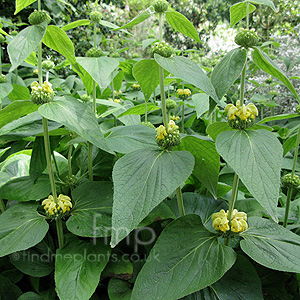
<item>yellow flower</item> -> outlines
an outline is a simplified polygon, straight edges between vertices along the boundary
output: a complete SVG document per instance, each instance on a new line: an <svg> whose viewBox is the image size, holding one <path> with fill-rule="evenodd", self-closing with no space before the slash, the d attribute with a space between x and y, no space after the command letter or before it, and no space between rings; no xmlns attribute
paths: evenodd
<svg viewBox="0 0 300 300"><path fill-rule="evenodd" d="M161 125L157 128L156 129L157 135L157 139L162 140L164 139L167 134L166 129L163 125Z"/></svg>
<svg viewBox="0 0 300 300"><path fill-rule="evenodd" d="M33 81L35 82L32 82L31 87L32 90L37 90L40 86L38 82L37 81Z"/></svg>
<svg viewBox="0 0 300 300"><path fill-rule="evenodd" d="M51 94L53 93L52 84L47 81L46 80L43 84L43 90L48 93Z"/></svg>
<svg viewBox="0 0 300 300"><path fill-rule="evenodd" d="M215 227L215 230L219 230L223 232L225 232L229 230L229 221L227 217L227 213L222 209L221 211L212 215L213 226Z"/></svg>
<svg viewBox="0 0 300 300"><path fill-rule="evenodd" d="M178 89L177 92L178 95L180 96L184 95L184 90L182 89Z"/></svg>
<svg viewBox="0 0 300 300"><path fill-rule="evenodd" d="M120 103L122 101L119 99L115 99L114 102L116 103Z"/></svg>
<svg viewBox="0 0 300 300"><path fill-rule="evenodd" d="M170 119L174 121L176 121L180 119L180 118L181 117L172 115L171 117L170 115Z"/></svg>
<svg viewBox="0 0 300 300"><path fill-rule="evenodd" d="M253 103L250 103L246 106L244 103L241 107L240 103L240 99L236 102L236 106L232 104L228 104L225 108L225 112L227 112L229 121L230 120L234 120L237 116L240 120L246 120L250 118L251 119L255 119L255 116L258 116L258 111L256 107Z"/></svg>
<svg viewBox="0 0 300 300"><path fill-rule="evenodd" d="M55 216L66 213L68 210L69 212L72 207L72 205L70 197L66 196L67 195L60 194L57 199L57 204L55 201L54 197L51 195L49 195L49 197L47 199L43 200L42 205L43 205L46 212L51 216L55 215Z"/></svg>
<svg viewBox="0 0 300 300"><path fill-rule="evenodd" d="M170 120L168 124L168 133L172 133L177 130L178 130L179 127L177 126L173 120Z"/></svg>
<svg viewBox="0 0 300 300"><path fill-rule="evenodd" d="M183 92L184 95L188 97L191 96L191 91L188 89L184 89Z"/></svg>

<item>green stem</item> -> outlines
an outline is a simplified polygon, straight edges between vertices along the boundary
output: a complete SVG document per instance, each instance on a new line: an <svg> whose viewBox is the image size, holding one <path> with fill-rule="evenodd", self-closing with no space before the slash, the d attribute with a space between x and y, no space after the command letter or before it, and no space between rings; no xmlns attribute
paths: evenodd
<svg viewBox="0 0 300 300"><path fill-rule="evenodd" d="M6 208L5 209L5 204L3 200L1 198L0 201L0 209L2 213L4 212Z"/></svg>
<svg viewBox="0 0 300 300"><path fill-rule="evenodd" d="M93 146L92 143L88 142L88 167L89 175L89 179L92 183L93 179L93 172L92 157Z"/></svg>
<svg viewBox="0 0 300 300"><path fill-rule="evenodd" d="M46 118L42 117L43 126L44 136L45 151L47 164L49 175L50 182L52 194L54 198L55 203L57 203L57 194L56 190L54 174L51 162L51 155L50 144L48 128L48 121Z"/></svg>
<svg viewBox="0 0 300 300"><path fill-rule="evenodd" d="M18 84L18 68L16 68L15 71L15 84Z"/></svg>
<svg viewBox="0 0 300 300"><path fill-rule="evenodd" d="M163 122L165 127L167 128L168 123L167 116L166 103L165 99L164 84L164 71L162 67L160 65L159 68L160 84L161 102L163 118Z"/></svg>
<svg viewBox="0 0 300 300"><path fill-rule="evenodd" d="M184 115L185 110L185 106L183 103L181 110L182 108L181 113L181 133L184 133L184 119L185 113Z"/></svg>
<svg viewBox="0 0 300 300"><path fill-rule="evenodd" d="M93 111L96 117L97 117L97 113L96 98L96 83L93 79Z"/></svg>
<svg viewBox="0 0 300 300"><path fill-rule="evenodd" d="M95 21L94 26L94 36L93 34L94 40L94 46L95 48L97 43L96 38L96 34L97 24Z"/></svg>
<svg viewBox="0 0 300 300"><path fill-rule="evenodd" d="M38 0L38 11L42 10L41 9L41 0Z"/></svg>
<svg viewBox="0 0 300 300"><path fill-rule="evenodd" d="M57 173L57 176L60 177L60 174L58 166L54 153L52 151L52 158L54 163L55 169Z"/></svg>
<svg viewBox="0 0 300 300"><path fill-rule="evenodd" d="M247 28L249 31L249 2L247 2L247 15L246 16Z"/></svg>
<svg viewBox="0 0 300 300"><path fill-rule="evenodd" d="M292 170L292 176L294 176L297 162L299 148L300 140L300 127L299 127L297 136L296 141L295 149L294 158Z"/></svg>
<svg viewBox="0 0 300 300"><path fill-rule="evenodd" d="M41 87L43 84L42 66L42 43L39 43L38 46L38 73L39 83Z"/></svg>
<svg viewBox="0 0 300 300"><path fill-rule="evenodd" d="M58 239L59 248L62 248L64 246L64 242L63 229L62 222L61 218L57 218L56 220L56 224Z"/></svg>
<svg viewBox="0 0 300 300"><path fill-rule="evenodd" d="M241 78L240 95L240 105L242 106L244 103L245 87L246 73L247 63L246 63L243 69Z"/></svg>
<svg viewBox="0 0 300 300"><path fill-rule="evenodd" d="M287 226L289 214L291 199L293 191L293 188L291 187L289 187L287 192L287 196L286 205L285 214L283 223L283 227L285 227L286 229Z"/></svg>
<svg viewBox="0 0 300 300"><path fill-rule="evenodd" d="M148 116L147 109L147 101L145 98L145 122L147 123Z"/></svg>
<svg viewBox="0 0 300 300"><path fill-rule="evenodd" d="M163 13L159 13L159 34L160 42L162 42L163 38Z"/></svg>
<svg viewBox="0 0 300 300"><path fill-rule="evenodd" d="M184 216L185 214L185 212L183 200L182 192L180 187L179 186L176 190L176 194L177 198L178 207L180 214L180 216Z"/></svg>
<svg viewBox="0 0 300 300"><path fill-rule="evenodd" d="M2 59L1 54L2 56L2 46L0 42L0 76L2 73Z"/></svg>
<svg viewBox="0 0 300 300"><path fill-rule="evenodd" d="M69 178L73 177L72 176L72 166L71 161L72 155L73 145L71 145L69 146L68 155L68 170Z"/></svg>
<svg viewBox="0 0 300 300"><path fill-rule="evenodd" d="M228 213L229 227L231 226L232 213L233 213L235 202L237 197L238 191L239 178L237 174L235 172L233 185L232 192L232 193L230 201ZM227 237L225 240L224 244L227 246L229 245L230 237Z"/></svg>

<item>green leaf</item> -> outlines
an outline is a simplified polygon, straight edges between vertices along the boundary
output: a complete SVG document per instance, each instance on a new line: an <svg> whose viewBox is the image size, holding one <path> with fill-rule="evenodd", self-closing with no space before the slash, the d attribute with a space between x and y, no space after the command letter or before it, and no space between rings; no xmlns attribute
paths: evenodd
<svg viewBox="0 0 300 300"><path fill-rule="evenodd" d="M245 17L247 16L247 3L245 2L241 2L234 4L230 9L230 26L233 26ZM249 14L253 12L256 8L254 5L250 4L249 5Z"/></svg>
<svg viewBox="0 0 300 300"><path fill-rule="evenodd" d="M233 266L220 280L215 283L210 287L193 294L182 299L183 300L230 300L239 300L244 299L259 300L263 300L262 288L260 279L257 274L256 271L251 262L241 255L238 255L236 263ZM207 293L212 295L210 297L206 297Z"/></svg>
<svg viewBox="0 0 300 300"><path fill-rule="evenodd" d="M25 62L32 65L36 67L38 63L38 58L37 60L36 52L33 51L25 60Z"/></svg>
<svg viewBox="0 0 300 300"><path fill-rule="evenodd" d="M254 51L252 53L252 58L256 65L264 71L280 80L292 93L296 98L300 101L299 97L295 89L292 84L286 76L282 72L278 66L259 48L258 47L254 47Z"/></svg>
<svg viewBox="0 0 300 300"><path fill-rule="evenodd" d="M129 153L134 151L138 149L146 149L150 147L154 147L157 148L157 145L155 141L156 135L155 130L151 128L144 125L132 125L130 126L123 126L112 128L110 135L106 139L109 147L114 151L121 153Z"/></svg>
<svg viewBox="0 0 300 300"><path fill-rule="evenodd" d="M7 278L4 276L0 275L0 299L3 300L8 300L17 299L22 293L22 291L13 283Z"/></svg>
<svg viewBox="0 0 300 300"><path fill-rule="evenodd" d="M258 124L264 124L264 123L273 121L280 120L288 119L298 117L298 114L293 113L291 114L284 114L273 116L267 117L262 120L260 120L260 121L256 123Z"/></svg>
<svg viewBox="0 0 300 300"><path fill-rule="evenodd" d="M84 237L103 237L110 236L111 232L112 199L113 197L112 184L109 182L87 182L76 188L72 193L72 199L75 203L73 208L71 217L68 220L66 224L69 231L76 235Z"/></svg>
<svg viewBox="0 0 300 300"><path fill-rule="evenodd" d="M123 80L124 80L124 73L121 69L114 78L113 81L114 88L117 92L118 91L121 89Z"/></svg>
<svg viewBox="0 0 300 300"><path fill-rule="evenodd" d="M274 3L270 0L248 0L246 1L251 3L258 4L266 5L273 9L274 12L276 12L276 9Z"/></svg>
<svg viewBox="0 0 300 300"><path fill-rule="evenodd" d="M93 244L73 237L71 238L63 248L57 250L56 256L57 256L55 263L55 280L57 292L60 300L88 300L94 293L99 283L101 274L108 261L110 254L110 247L104 244Z"/></svg>
<svg viewBox="0 0 300 300"><path fill-rule="evenodd" d="M183 138L181 143L178 147L179 150L184 151L188 151L194 156L195 160L195 165L193 173L215 198L217 198L217 190L219 174L220 164L220 159L219 155L216 150L214 142L209 141L200 139L192 136L188 136Z"/></svg>
<svg viewBox="0 0 300 300"><path fill-rule="evenodd" d="M216 103L220 103L214 87L209 79L198 65L194 62L187 58L179 56L170 58L164 58L156 54L155 55L155 59L159 65L160 65L169 72L173 74L174 76L194 85L213 98Z"/></svg>
<svg viewBox="0 0 300 300"><path fill-rule="evenodd" d="M214 69L211 75L211 81L215 89L217 95L220 100L223 97L229 89L234 83L240 75L245 65L246 61L246 50L241 48L236 48L227 53L224 58L220 61Z"/></svg>
<svg viewBox="0 0 300 300"><path fill-rule="evenodd" d="M22 296L17 299L19 300L43 300L45 299L35 293L31 292L28 292L22 295Z"/></svg>
<svg viewBox="0 0 300 300"><path fill-rule="evenodd" d="M47 26L47 30L43 39L43 43L48 47L58 52L64 56L71 64L76 64L76 61L74 51L74 47L72 42L63 29L53 25Z"/></svg>
<svg viewBox="0 0 300 300"><path fill-rule="evenodd" d="M191 38L200 43L201 43L199 36L197 31L193 25L185 16L180 13L176 11L168 11L164 14L166 15L166 19L170 26L176 30L177 31Z"/></svg>
<svg viewBox="0 0 300 300"><path fill-rule="evenodd" d="M77 57L77 62L83 67L98 84L101 89L104 89L109 85L112 80L112 74L114 70L118 68L119 64L119 63L116 59L108 57L101 57L97 58L87 57L79 57L78 59Z"/></svg>
<svg viewBox="0 0 300 300"><path fill-rule="evenodd" d="M10 60L12 64L10 71L12 71L20 65L37 47L43 38L45 34L47 26L46 22L39 25L29 26L18 33L10 42L7 48Z"/></svg>
<svg viewBox="0 0 300 300"><path fill-rule="evenodd" d="M217 235L210 232L203 226L200 217L196 215L187 215L176 220L169 224L159 237L157 242L151 251L146 263L143 267L137 278L133 291L131 300L138 300L142 299L153 300L159 299L164 300L176 300L180 298L204 288L212 284L221 278L232 266L237 258L235 252L232 248L222 245L219 241Z"/></svg>
<svg viewBox="0 0 300 300"><path fill-rule="evenodd" d="M28 88L23 86L19 85L12 84L13 89L9 94L8 96L11 101L22 100L30 100L30 93Z"/></svg>
<svg viewBox="0 0 300 300"><path fill-rule="evenodd" d="M36 138L33 145L32 154L30 163L30 167L29 174L33 181L37 179L43 172L46 168L47 166L47 162L46 158L44 141L44 137L38 136L40 137L36 137Z"/></svg>
<svg viewBox="0 0 300 300"><path fill-rule="evenodd" d="M300 237L287 229L274 222L273 221L256 217L252 217L248 219L249 229L240 235L245 239L240 242L240 245L243 251L254 260L260 264L269 268L286 272L300 272Z"/></svg>
<svg viewBox="0 0 300 300"><path fill-rule="evenodd" d="M47 197L51 193L51 188L48 175L43 175L34 182L30 176L25 176L16 178L9 181L0 187L0 198L3 199L19 201L24 201L39 200Z"/></svg>
<svg viewBox="0 0 300 300"><path fill-rule="evenodd" d="M22 203L14 206L10 208L0 215L0 257L19 251L26 250L34 246L43 240L49 228L49 226L44 217L39 214L36 210L36 206L31 203Z"/></svg>
<svg viewBox="0 0 300 300"><path fill-rule="evenodd" d="M38 107L37 105L30 101L25 100L21 100L19 101L15 101L10 104L0 111L0 128L9 123L35 111L39 108Z"/></svg>
<svg viewBox="0 0 300 300"><path fill-rule="evenodd" d="M110 260L101 275L102 278L109 277L119 278L122 279L127 280L131 278L133 273L133 265L131 261L126 259L124 261L124 256L120 254L115 254L113 255L112 255Z"/></svg>
<svg viewBox="0 0 300 300"><path fill-rule="evenodd" d="M91 109L85 104L72 97L64 97L50 103L45 104L39 107L39 112L46 118L57 122L65 126L74 131L94 145L98 147L103 150L111 153L112 151L108 148L107 143L99 126L96 118Z"/></svg>
<svg viewBox="0 0 300 300"><path fill-rule="evenodd" d="M51 253L49 248L47 244L42 242L32 248L11 254L9 257L12 264L19 270L23 273L35 277L43 277L49 275L53 271L54 267L54 263L51 258Z"/></svg>
<svg viewBox="0 0 300 300"><path fill-rule="evenodd" d="M127 282L119 279L116 279L112 278L109 283L108 287L108 291L109 299L112 300L130 300L132 292L130 283Z"/></svg>
<svg viewBox="0 0 300 300"><path fill-rule="evenodd" d="M113 229L111 245L114 246L131 232L151 211L188 178L192 171L194 166L194 157L188 152L175 151L171 152L152 149L141 149L125 155L116 162L113 170L114 192L114 200L112 226Z"/></svg>
<svg viewBox="0 0 300 300"><path fill-rule="evenodd" d="M129 23L124 25L124 26L117 28L119 29L123 29L132 27L144 21L150 17L150 16L154 14L154 10L153 7L148 7L147 9L141 12L132 20Z"/></svg>
<svg viewBox="0 0 300 300"><path fill-rule="evenodd" d="M4 83L0 84L0 91L1 99L5 98L7 96L11 93L13 89L13 85L9 83Z"/></svg>
<svg viewBox="0 0 300 300"><path fill-rule="evenodd" d="M219 134L225 131L233 131L233 129L229 126L228 122L214 122L207 127L206 131L209 136L215 141Z"/></svg>
<svg viewBox="0 0 300 300"><path fill-rule="evenodd" d="M198 93L193 95L192 96L192 100L193 104L195 107L197 115L197 118L200 118L203 114L209 110L209 97L207 94L203 93Z"/></svg>
<svg viewBox="0 0 300 300"><path fill-rule="evenodd" d="M121 30L120 31L130 35L133 35L130 33L126 30L121 29L120 27L110 22L105 20L101 20L100 23L102 26L117 30Z"/></svg>
<svg viewBox="0 0 300 300"><path fill-rule="evenodd" d="M118 118L119 118L126 115L142 115L146 113L146 104L144 103L142 103L130 108L125 112L119 115ZM157 110L161 109L152 103L147 103L147 108L147 112L150 112L156 110Z"/></svg>
<svg viewBox="0 0 300 300"><path fill-rule="evenodd" d="M279 197L280 175L282 160L282 148L281 144L275 136L271 132L264 130L250 130L246 131L242 130L236 131L226 131L220 134L216 140L216 148L218 152L224 159L235 171L249 191L259 203L263 206L273 219L276 219L276 209Z"/></svg>
<svg viewBox="0 0 300 300"><path fill-rule="evenodd" d="M16 0L16 9L14 13L15 15L22 10L31 4L37 1L35 0Z"/></svg>
<svg viewBox="0 0 300 300"><path fill-rule="evenodd" d="M92 22L91 21L87 19L81 19L83 20L78 20L70 23L62 27L63 32L64 31L67 31L71 29L73 29L79 26L83 26L88 25Z"/></svg>
<svg viewBox="0 0 300 300"><path fill-rule="evenodd" d="M295 147L296 143L297 136L296 134L290 137L286 140L285 141L283 144L283 150L284 148L283 156L284 156Z"/></svg>
<svg viewBox="0 0 300 300"><path fill-rule="evenodd" d="M155 60L151 59L144 59L135 64L133 68L133 75L140 85L145 97L145 100L148 101L150 97L158 85L159 83L159 66Z"/></svg>

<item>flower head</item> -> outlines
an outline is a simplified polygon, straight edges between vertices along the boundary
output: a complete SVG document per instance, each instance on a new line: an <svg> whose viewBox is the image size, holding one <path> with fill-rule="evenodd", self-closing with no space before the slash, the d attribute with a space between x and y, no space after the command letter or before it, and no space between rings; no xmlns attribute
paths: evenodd
<svg viewBox="0 0 300 300"><path fill-rule="evenodd" d="M57 203L55 200L53 196L49 195L48 199L43 200L42 205L44 208L46 212L50 217L54 217L61 216L68 212L69 212L72 207L72 205L71 198L65 195L61 194L60 194L57 199Z"/></svg>

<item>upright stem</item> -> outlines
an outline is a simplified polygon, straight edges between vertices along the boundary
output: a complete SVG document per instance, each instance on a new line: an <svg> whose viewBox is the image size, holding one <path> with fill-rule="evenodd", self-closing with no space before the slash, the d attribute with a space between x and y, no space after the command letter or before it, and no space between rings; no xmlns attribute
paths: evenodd
<svg viewBox="0 0 300 300"><path fill-rule="evenodd" d="M97 117L97 112L96 107L97 109L96 102L96 83L93 79L93 111L96 117Z"/></svg>
<svg viewBox="0 0 300 300"><path fill-rule="evenodd" d="M291 200L292 195L293 191L293 187L289 187L287 191L287 198L286 203L285 214L283 223L283 227L286 227L288 222L289 213ZM295 171L297 162L298 154L300 139L300 127L299 127L297 136L296 141L294 157L293 162L292 173L291 173L293 177L295 175Z"/></svg>
<svg viewBox="0 0 300 300"><path fill-rule="evenodd" d="M95 48L97 43L96 38L96 34L97 24L95 21L94 26L94 36L93 34L94 42L94 46Z"/></svg>
<svg viewBox="0 0 300 300"><path fill-rule="evenodd" d="M242 72L241 80L240 93L240 105L242 106L244 103L245 87L246 71L247 66L247 62L246 62Z"/></svg>
<svg viewBox="0 0 300 300"><path fill-rule="evenodd" d="M179 186L176 190L177 202L180 214L180 216L184 216L185 215L185 211L184 207L183 200L182 192L180 187Z"/></svg>
<svg viewBox="0 0 300 300"><path fill-rule="evenodd" d="M41 87L43 84L42 66L42 43L39 43L38 46L38 73L39 83Z"/></svg>
<svg viewBox="0 0 300 300"><path fill-rule="evenodd" d="M183 103L181 110L181 133L184 133L184 120L185 112L184 114L185 110L185 106Z"/></svg>
<svg viewBox="0 0 300 300"><path fill-rule="evenodd" d="M167 128L168 122L167 116L166 103L165 99L164 84L164 71L162 67L160 65L159 68L160 84L161 102L163 118L163 122L165 127Z"/></svg>
<svg viewBox="0 0 300 300"><path fill-rule="evenodd" d="M249 2L247 2L247 15L246 16L247 28L249 31Z"/></svg>
<svg viewBox="0 0 300 300"><path fill-rule="evenodd" d="M233 185L232 192L232 193L230 201L228 214L229 226L231 226L231 221L232 215L234 208L235 203L237 196L238 190L239 178L237 174L235 172ZM227 237L225 240L224 244L227 246L229 245L230 237Z"/></svg>
<svg viewBox="0 0 300 300"><path fill-rule="evenodd" d="M63 229L62 222L61 218L57 218L56 221L56 225L58 237L58 240L59 248L62 248L64 246L64 242Z"/></svg>
<svg viewBox="0 0 300 300"><path fill-rule="evenodd" d="M147 123L148 114L147 111L147 101L145 98L145 122Z"/></svg>
<svg viewBox="0 0 300 300"><path fill-rule="evenodd" d="M89 141L88 144L88 164L89 180L92 181L93 181L93 172L92 157L93 146Z"/></svg>
<svg viewBox="0 0 300 300"><path fill-rule="evenodd" d="M159 13L159 34L160 42L162 41L163 37L163 13Z"/></svg>
<svg viewBox="0 0 300 300"><path fill-rule="evenodd" d="M2 51L2 46L0 42L0 76L2 73L2 57L1 59Z"/></svg>
<svg viewBox="0 0 300 300"><path fill-rule="evenodd" d="M68 155L68 173L70 179L72 176L72 166L71 161L72 155L73 145L71 145L69 146Z"/></svg>

